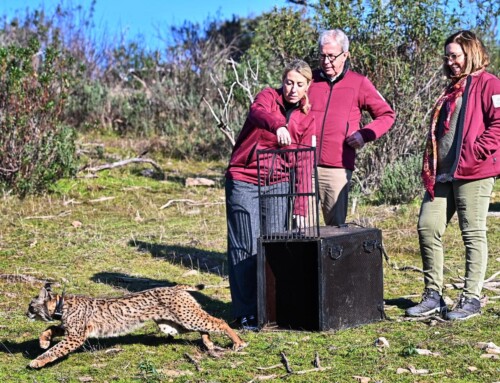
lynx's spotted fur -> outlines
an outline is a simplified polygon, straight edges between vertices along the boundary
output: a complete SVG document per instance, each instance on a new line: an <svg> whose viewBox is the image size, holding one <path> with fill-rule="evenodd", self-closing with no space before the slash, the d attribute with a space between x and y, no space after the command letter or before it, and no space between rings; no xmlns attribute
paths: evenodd
<svg viewBox="0 0 500 383"><path fill-rule="evenodd" d="M28 365L32 368L40 368L68 354L83 345L87 338L112 337L126 334L142 326L146 321L151 320L157 323L161 331L169 335L192 331L197 331L201 333L202 341L209 351L213 351L215 347L209 336L209 332L225 333L233 342L233 350L239 350L247 345L226 322L208 314L188 292L196 289L187 286L161 287L131 294L118 298L108 298L96 299L88 297L71 295L63 296L53 294L49 283L40 290L39 296L32 299L28 309L27 316L31 319L36 319L46 321L61 320L61 325L48 327L39 338L41 348L45 349L49 348L51 340L57 336L67 335L64 339L35 359Z"/></svg>

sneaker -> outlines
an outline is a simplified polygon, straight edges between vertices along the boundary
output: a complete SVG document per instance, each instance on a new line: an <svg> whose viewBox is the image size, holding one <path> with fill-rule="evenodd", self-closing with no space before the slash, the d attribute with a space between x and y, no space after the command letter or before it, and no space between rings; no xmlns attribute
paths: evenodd
<svg viewBox="0 0 500 383"><path fill-rule="evenodd" d="M251 315L247 316L242 316L240 319L240 326L241 330L251 331L258 332L259 328L257 319L254 315Z"/></svg>
<svg viewBox="0 0 500 383"><path fill-rule="evenodd" d="M415 306L411 307L406 310L406 315L412 317L419 317L428 316L436 313L440 313L446 310L446 304L443 299L441 295L436 291L432 289L426 288L423 294L421 302Z"/></svg>
<svg viewBox="0 0 500 383"><path fill-rule="evenodd" d="M478 315L481 313L480 307L480 301L476 298L469 298L461 295L457 304L454 309L447 314L446 319L451 320L465 320Z"/></svg>

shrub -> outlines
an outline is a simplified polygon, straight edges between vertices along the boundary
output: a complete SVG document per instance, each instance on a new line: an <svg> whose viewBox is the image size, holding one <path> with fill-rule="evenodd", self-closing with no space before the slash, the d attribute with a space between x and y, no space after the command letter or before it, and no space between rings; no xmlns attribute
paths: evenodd
<svg viewBox="0 0 500 383"><path fill-rule="evenodd" d="M11 45L0 49L0 186L4 189L11 189L23 198L26 194L44 191L53 182L61 177L73 174L76 168L74 138L74 131L60 123L59 118L65 104L70 80L65 73L66 59L55 43L42 50L39 41L33 37L26 47Z"/></svg>
<svg viewBox="0 0 500 383"><path fill-rule="evenodd" d="M423 188L420 176L422 161L421 156L412 155L395 161L386 167L381 178L379 188L376 194L378 201L382 203L395 204L399 204L408 203L412 201L422 192Z"/></svg>

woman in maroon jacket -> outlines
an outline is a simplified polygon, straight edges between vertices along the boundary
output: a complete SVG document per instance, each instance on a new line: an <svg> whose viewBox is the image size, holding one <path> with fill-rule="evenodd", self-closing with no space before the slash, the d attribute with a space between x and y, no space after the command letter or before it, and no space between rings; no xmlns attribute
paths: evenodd
<svg viewBox="0 0 500 383"><path fill-rule="evenodd" d="M425 316L445 311L447 320L465 320L480 313L480 295L486 270L488 254L486 231L486 219L495 178L500 172L500 79L484 70L490 62L484 46L472 31L460 31L450 36L444 43L443 69L445 74L451 81L434 105L424 156L422 175L426 191L421 208L418 225L419 240L423 264L425 289L421 303L405 311L410 316ZM463 291L454 309L448 313L442 297L444 256L442 238L447 225L456 211L465 247L465 283Z"/></svg>
<svg viewBox="0 0 500 383"><path fill-rule="evenodd" d="M301 145L311 146L315 129L313 116L309 114L310 107L307 95L307 90L312 78L312 72L308 64L301 60L295 60L285 67L282 79L282 87L278 89L266 88L257 95L234 147L226 175L226 202L228 233L228 250L229 278L234 316L239 319L242 329L257 331L257 276L256 269L257 239L260 234L260 216L258 195L259 179L257 160L257 150L291 148ZM265 218L267 225L271 225L272 233L285 229L286 206L274 206ZM286 193L289 186L288 182L271 182L266 185L266 192L281 192ZM298 203L294 209L294 213L303 218L307 213L307 203ZM293 166L277 155L272 169ZM266 163L260 168L260 176L269 179L271 169L266 167Z"/></svg>

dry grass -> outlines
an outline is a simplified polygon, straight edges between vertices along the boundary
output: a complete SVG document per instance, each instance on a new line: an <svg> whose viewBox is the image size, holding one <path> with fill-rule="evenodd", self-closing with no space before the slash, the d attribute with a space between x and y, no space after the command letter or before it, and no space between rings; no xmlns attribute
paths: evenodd
<svg viewBox="0 0 500 383"><path fill-rule="evenodd" d="M32 371L24 368L40 351L36 339L46 325L26 320L24 313L31 296L35 295L40 283L0 278L0 382L109 382L113 381L126 382L246 382L259 380L305 382L356 382L355 376L371 377L371 381L398 382L498 382L499 370L498 361L481 358L482 351L473 346L480 341L500 344L498 325L500 310L498 301L489 300L482 316L463 323L411 322L403 321L403 312L410 299L417 300L422 288L422 278L419 272L397 270L385 264L385 298L393 304L386 306L388 320L353 329L321 333L293 331L274 331L241 334L251 345L241 353L228 352L220 359L212 358L202 351L196 334L186 334L169 343L151 325L126 337L89 341L82 350L41 371ZM224 163L186 163L157 159L167 171L167 181L161 181L141 176L142 164L103 172L97 178L60 181L51 194L19 200L6 194L0 198L0 269L2 274L15 274L56 281L70 293L111 296L156 285L203 283L212 287L196 296L209 312L230 321L230 299L226 275L224 190L219 187L184 188L183 179L195 175L221 179ZM395 207L361 206L347 219L382 229L385 247L391 259L398 267L409 266L421 267L415 226L418 212L418 204ZM461 240L457 225L454 221L446 233L447 262L446 283L463 274L464 265ZM488 218L490 254L487 276L500 269L500 217ZM325 370L301 374L287 374L281 363L281 352L286 355L294 371L309 370L317 353ZM426 375L397 374L397 369L410 366L430 370ZM378 350L373 343L381 335L389 341L390 347ZM442 354L438 357L416 355L413 350L423 348ZM195 205L179 202L161 210L168 200L187 199L201 203ZM499 184L491 207L500 211ZM128 148L117 148L121 158L134 155ZM226 347L230 346L223 336L215 336L215 342ZM454 299L459 291L450 290L445 293ZM258 368L281 365L268 371ZM491 298L498 293L484 291Z"/></svg>

